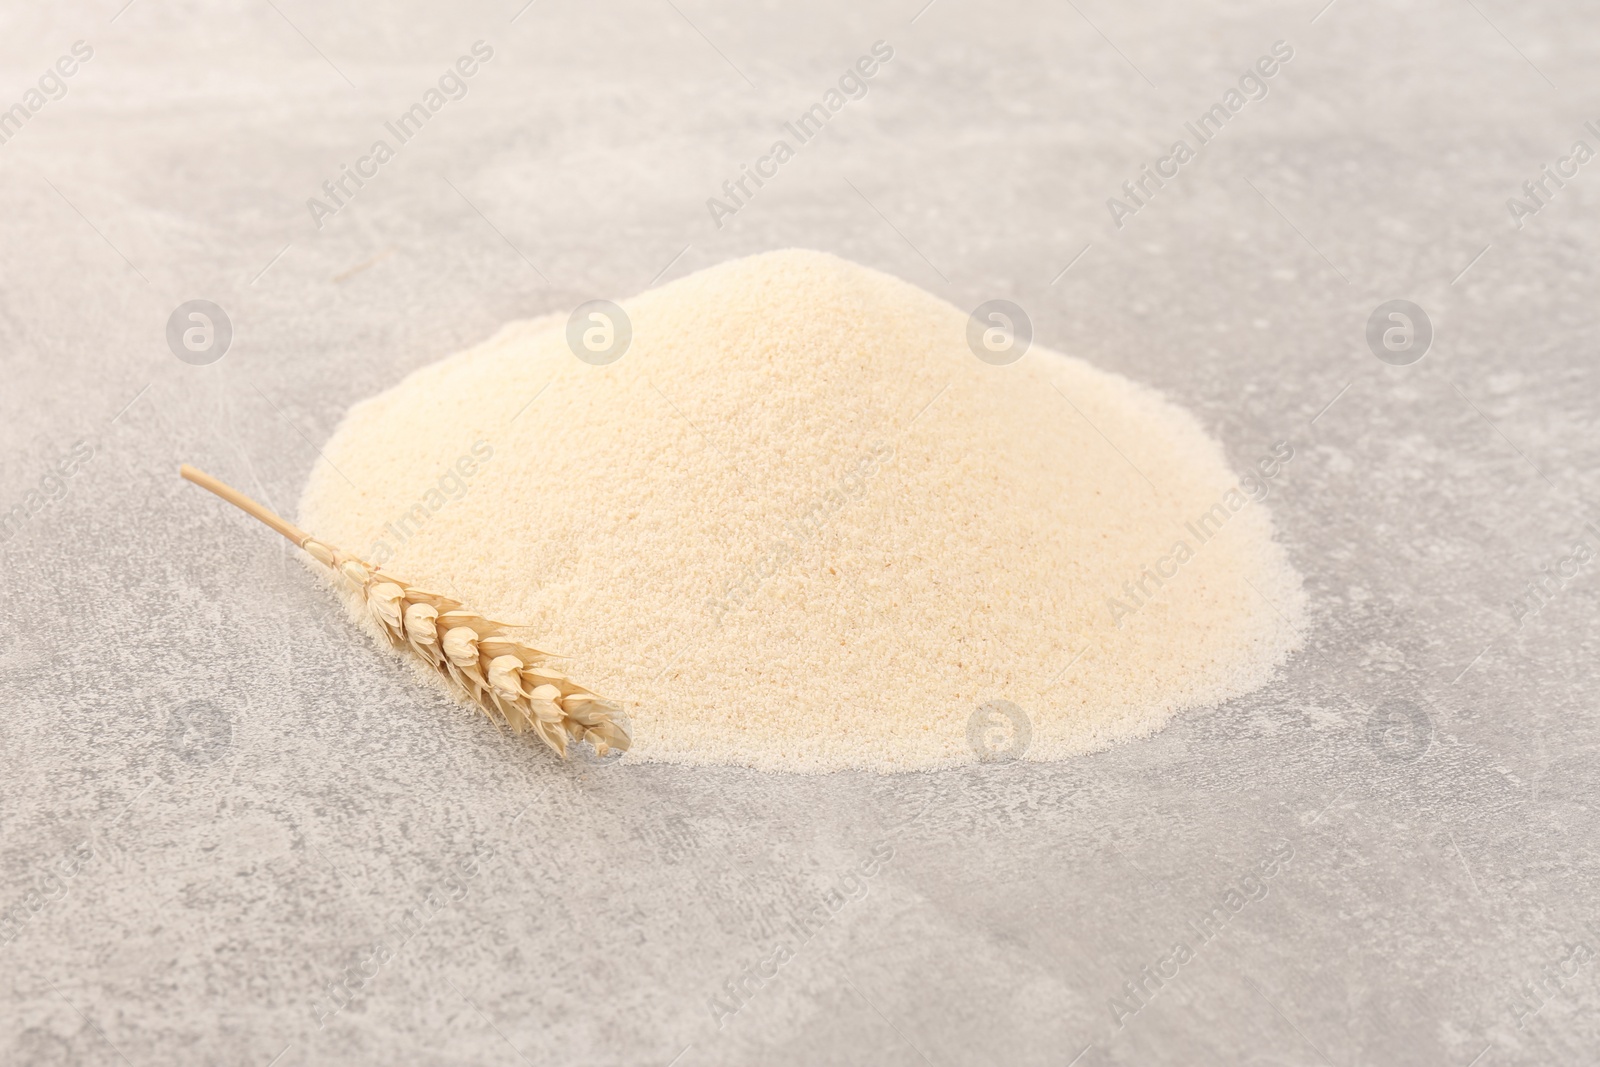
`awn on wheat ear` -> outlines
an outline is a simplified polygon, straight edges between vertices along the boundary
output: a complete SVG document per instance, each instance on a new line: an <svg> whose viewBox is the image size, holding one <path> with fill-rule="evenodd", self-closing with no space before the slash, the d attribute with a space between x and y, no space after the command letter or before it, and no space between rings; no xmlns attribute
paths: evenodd
<svg viewBox="0 0 1600 1067"><path fill-rule="evenodd" d="M466 610L460 602L413 587L314 538L235 489L186 464L179 469L182 477L209 491L283 535L328 570L360 600L393 647L406 649L474 702L493 722L506 724L518 735L531 728L546 744L565 759L570 742L588 740L599 755L627 750L632 742L620 706L589 691L545 664L553 657L508 636L509 627Z"/></svg>

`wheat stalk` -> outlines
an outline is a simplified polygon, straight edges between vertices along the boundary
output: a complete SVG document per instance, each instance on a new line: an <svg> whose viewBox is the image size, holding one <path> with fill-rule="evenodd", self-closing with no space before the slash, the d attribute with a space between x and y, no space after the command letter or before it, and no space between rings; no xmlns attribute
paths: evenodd
<svg viewBox="0 0 1600 1067"><path fill-rule="evenodd" d="M393 647L408 650L477 705L493 722L506 725L518 735L530 729L565 759L569 742L588 740L600 756L630 748L631 740L620 705L598 696L545 664L553 657L509 636L510 627L467 610L460 602L415 588L338 549L319 541L235 489L186 464L179 469L182 477L222 498L286 537L329 571L352 593L359 596L366 610Z"/></svg>

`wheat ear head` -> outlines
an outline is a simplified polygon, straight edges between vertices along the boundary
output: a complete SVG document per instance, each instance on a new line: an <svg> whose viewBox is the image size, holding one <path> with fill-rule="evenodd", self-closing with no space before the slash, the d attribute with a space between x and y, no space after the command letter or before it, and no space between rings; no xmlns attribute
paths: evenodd
<svg viewBox="0 0 1600 1067"><path fill-rule="evenodd" d="M186 464L179 469L182 477L222 498L286 537L329 571L364 603L367 611L393 647L406 649L465 695L495 723L507 725L516 735L531 730L565 759L569 742L587 739L599 755L628 750L632 742L619 704L598 696L545 664L553 657L509 636L510 627L487 619L463 607L460 602L416 588L314 538L230 486Z"/></svg>

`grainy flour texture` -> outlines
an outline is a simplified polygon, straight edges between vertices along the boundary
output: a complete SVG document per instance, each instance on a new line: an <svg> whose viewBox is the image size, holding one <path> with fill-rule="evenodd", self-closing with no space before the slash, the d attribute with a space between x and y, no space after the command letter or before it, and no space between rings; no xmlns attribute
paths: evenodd
<svg viewBox="0 0 1600 1067"><path fill-rule="evenodd" d="M967 343L968 313L900 280L823 253L784 250L718 265L623 302L634 334L623 358L601 367L578 360L566 343L566 316L511 323L483 344L421 369L348 412L304 490L299 519L307 530L417 585L456 597L487 616L527 626L531 644L569 657L562 668L595 691L626 702L636 743L627 760L733 764L775 771L912 770L973 761L968 720L989 701L1015 703L1028 717L1027 759L1056 760L1153 732L1181 709L1212 705L1262 686L1297 644L1305 598L1263 502L1293 451L1281 445L1238 475L1194 418L1149 389L1036 345L1011 366L980 362Z"/></svg>

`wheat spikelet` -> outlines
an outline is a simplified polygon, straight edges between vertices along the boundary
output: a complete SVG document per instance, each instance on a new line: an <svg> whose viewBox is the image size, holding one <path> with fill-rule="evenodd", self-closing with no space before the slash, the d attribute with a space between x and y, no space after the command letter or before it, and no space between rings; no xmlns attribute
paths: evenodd
<svg viewBox="0 0 1600 1067"><path fill-rule="evenodd" d="M546 663L553 657L512 637L508 626L484 618L450 598L418 589L309 535L231 487L186 464L179 469L182 476L245 511L289 539L330 572L365 605L366 610L393 647L409 651L482 709L492 722L508 726L516 735L530 730L565 759L569 743L586 739L602 757L612 750L626 751L632 742L620 706L589 691Z"/></svg>

